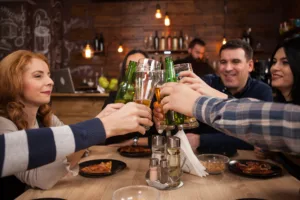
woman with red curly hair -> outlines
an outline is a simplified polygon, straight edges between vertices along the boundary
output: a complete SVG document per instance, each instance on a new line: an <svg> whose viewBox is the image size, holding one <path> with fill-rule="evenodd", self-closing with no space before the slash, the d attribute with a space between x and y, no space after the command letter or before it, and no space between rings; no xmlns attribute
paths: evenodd
<svg viewBox="0 0 300 200"><path fill-rule="evenodd" d="M24 50L19 50L10 54L3 59L0 64L0 95L0 124L6 124L0 127L0 135L19 130L46 127L62 126L63 124L52 112L49 103L54 83L50 77L50 72L49 65L46 58L43 55ZM9 184L4 184L12 181L16 187L11 190L7 189L3 190L9 198L4 199L8 199L14 198L24 192L25 184L43 189L49 189L59 180L68 173L67 166L62 160L57 160L59 161L38 168L15 174L15 176L7 177L1 181L2 188ZM81 151L71 159L67 160L72 163L72 168L76 165L82 155Z"/></svg>

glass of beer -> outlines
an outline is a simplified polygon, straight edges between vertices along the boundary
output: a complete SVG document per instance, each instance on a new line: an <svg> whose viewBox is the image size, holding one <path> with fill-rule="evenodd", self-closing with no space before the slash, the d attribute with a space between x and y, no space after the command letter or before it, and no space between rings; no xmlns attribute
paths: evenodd
<svg viewBox="0 0 300 200"><path fill-rule="evenodd" d="M164 75L165 77L165 72L164 70L160 70L158 75L159 77L158 82L155 89L155 95L157 100L157 104L161 109L161 113L164 117L165 115L163 111L161 106L161 102L160 89L165 82L165 78ZM157 126L157 130L159 134L162 134L165 129L166 129L167 125L165 119L162 122L161 120L158 128Z"/></svg>
<svg viewBox="0 0 300 200"><path fill-rule="evenodd" d="M174 65L175 72L178 79L178 82L181 78L180 76L179 78L179 73L183 71L189 71L193 72L192 66L191 63L184 63L180 64ZM190 129L195 128L199 126L199 124L195 118L193 117L189 117L185 116L185 118L183 128L186 129Z"/></svg>
<svg viewBox="0 0 300 200"><path fill-rule="evenodd" d="M149 107L150 107L151 102L154 95L156 86L160 78L160 74L163 73L162 70L157 70L155 71L138 71L136 72L135 81L135 87L134 102L141 104L143 104ZM145 127L147 131L150 127Z"/></svg>

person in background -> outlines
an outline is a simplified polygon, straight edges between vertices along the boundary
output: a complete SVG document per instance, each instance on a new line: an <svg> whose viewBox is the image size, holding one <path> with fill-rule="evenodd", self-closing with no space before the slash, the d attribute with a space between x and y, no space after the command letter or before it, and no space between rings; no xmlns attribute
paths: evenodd
<svg viewBox="0 0 300 200"><path fill-rule="evenodd" d="M63 124L52 112L49 103L53 86L53 82L50 77L50 69L46 59L43 55L24 50L19 50L10 54L3 59L0 64L0 84L5 87L1 87L0 108L0 134L8 134L15 131L27 129L34 129L42 127L49 127L62 126ZM37 187L43 189L49 189L59 180L68 173L67 167L62 160L58 160L45 166L19 173L1 180L1 194L4 199L9 199L14 198L24 192L26 184L32 187ZM76 166L84 151L81 151L73 155L67 157L68 167L73 168ZM10 183L14 185L13 190L2 188L9 187ZM45 134L43 139L49 140L53 139Z"/></svg>
<svg viewBox="0 0 300 200"><path fill-rule="evenodd" d="M272 89L266 84L262 82L251 78L249 74L253 69L253 51L249 44L241 40L238 39L229 41L221 47L219 54L220 58L220 64L218 70L220 76L213 74L206 75L202 79L193 73L188 71L181 72L179 75L183 77L180 82L188 84L189 86L203 95L227 99L228 98L254 98L265 101L272 101ZM197 150L202 153L217 153L231 155L235 153L237 149L253 150L253 146L237 138L226 135L203 123L199 123L199 127L195 129L186 131L189 140L194 151ZM160 110L158 107L153 111L155 124L159 124L157 122L160 114Z"/></svg>
<svg viewBox="0 0 300 200"><path fill-rule="evenodd" d="M295 38L287 39L277 46L271 58L270 73L271 71L271 82L272 86L275 90L276 94L274 101L281 103L288 103L298 105L300 105L300 88L299 84L300 76L300 36ZM255 150L256 156L262 158L271 157L280 162L289 172L291 174L299 179L300 179L300 157L296 157L291 155L279 153L272 153L256 147Z"/></svg>
<svg viewBox="0 0 300 200"><path fill-rule="evenodd" d="M189 63L191 63L193 68L194 73L198 76L201 77L207 74L211 74L215 72L214 71L212 67L208 64L208 61L206 57L205 56L205 51L206 45L204 41L199 38L194 38L189 44L188 51L189 55L185 58L174 61L174 64Z"/></svg>
<svg viewBox="0 0 300 200"><path fill-rule="evenodd" d="M144 136L140 135L140 137L136 137L137 133L130 133L130 134L119 136L112 137L108 139L107 139L106 143L107 145L116 146L123 146L132 145L134 141L137 144L141 146L147 146L148 144L147 134ZM144 58L148 58L148 56L144 51L136 49L129 51L125 57L122 63L121 70L121 74L119 79L119 83L121 83L125 75L125 73L130 61L133 61L138 62L138 60ZM106 99L104 104L102 108L103 109L109 104L114 103L117 93L117 91L112 91L114 92L110 92L109 97Z"/></svg>

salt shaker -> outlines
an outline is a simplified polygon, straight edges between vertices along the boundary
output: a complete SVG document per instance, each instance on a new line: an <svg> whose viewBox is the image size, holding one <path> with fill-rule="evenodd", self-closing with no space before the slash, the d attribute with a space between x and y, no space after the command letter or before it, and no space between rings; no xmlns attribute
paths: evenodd
<svg viewBox="0 0 300 200"><path fill-rule="evenodd" d="M164 184L168 182L168 176L169 178L168 171L168 166L167 159L161 159L160 164L160 181L163 185Z"/></svg>
<svg viewBox="0 0 300 200"><path fill-rule="evenodd" d="M152 158L150 159L149 172L149 177L150 181L157 181L158 179L158 163L159 163L157 158Z"/></svg>

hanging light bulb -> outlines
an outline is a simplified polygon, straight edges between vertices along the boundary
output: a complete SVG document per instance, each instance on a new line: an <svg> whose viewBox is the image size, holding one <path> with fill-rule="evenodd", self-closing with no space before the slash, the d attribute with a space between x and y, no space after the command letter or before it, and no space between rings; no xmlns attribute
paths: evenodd
<svg viewBox="0 0 300 200"><path fill-rule="evenodd" d="M162 17L161 13L160 6L158 3L156 6L156 12L155 16L158 20L159 19Z"/></svg>
<svg viewBox="0 0 300 200"><path fill-rule="evenodd" d="M124 52L123 51L123 47L121 42L120 44L117 51L120 53Z"/></svg>
<svg viewBox="0 0 300 200"><path fill-rule="evenodd" d="M88 59L89 59L93 57L94 52L89 43L87 43L83 51L83 56Z"/></svg>
<svg viewBox="0 0 300 200"><path fill-rule="evenodd" d="M227 42L226 37L224 35L222 42L222 43L224 46Z"/></svg>
<svg viewBox="0 0 300 200"><path fill-rule="evenodd" d="M168 14L168 12L166 12L164 22L165 26L170 26L170 20Z"/></svg>

